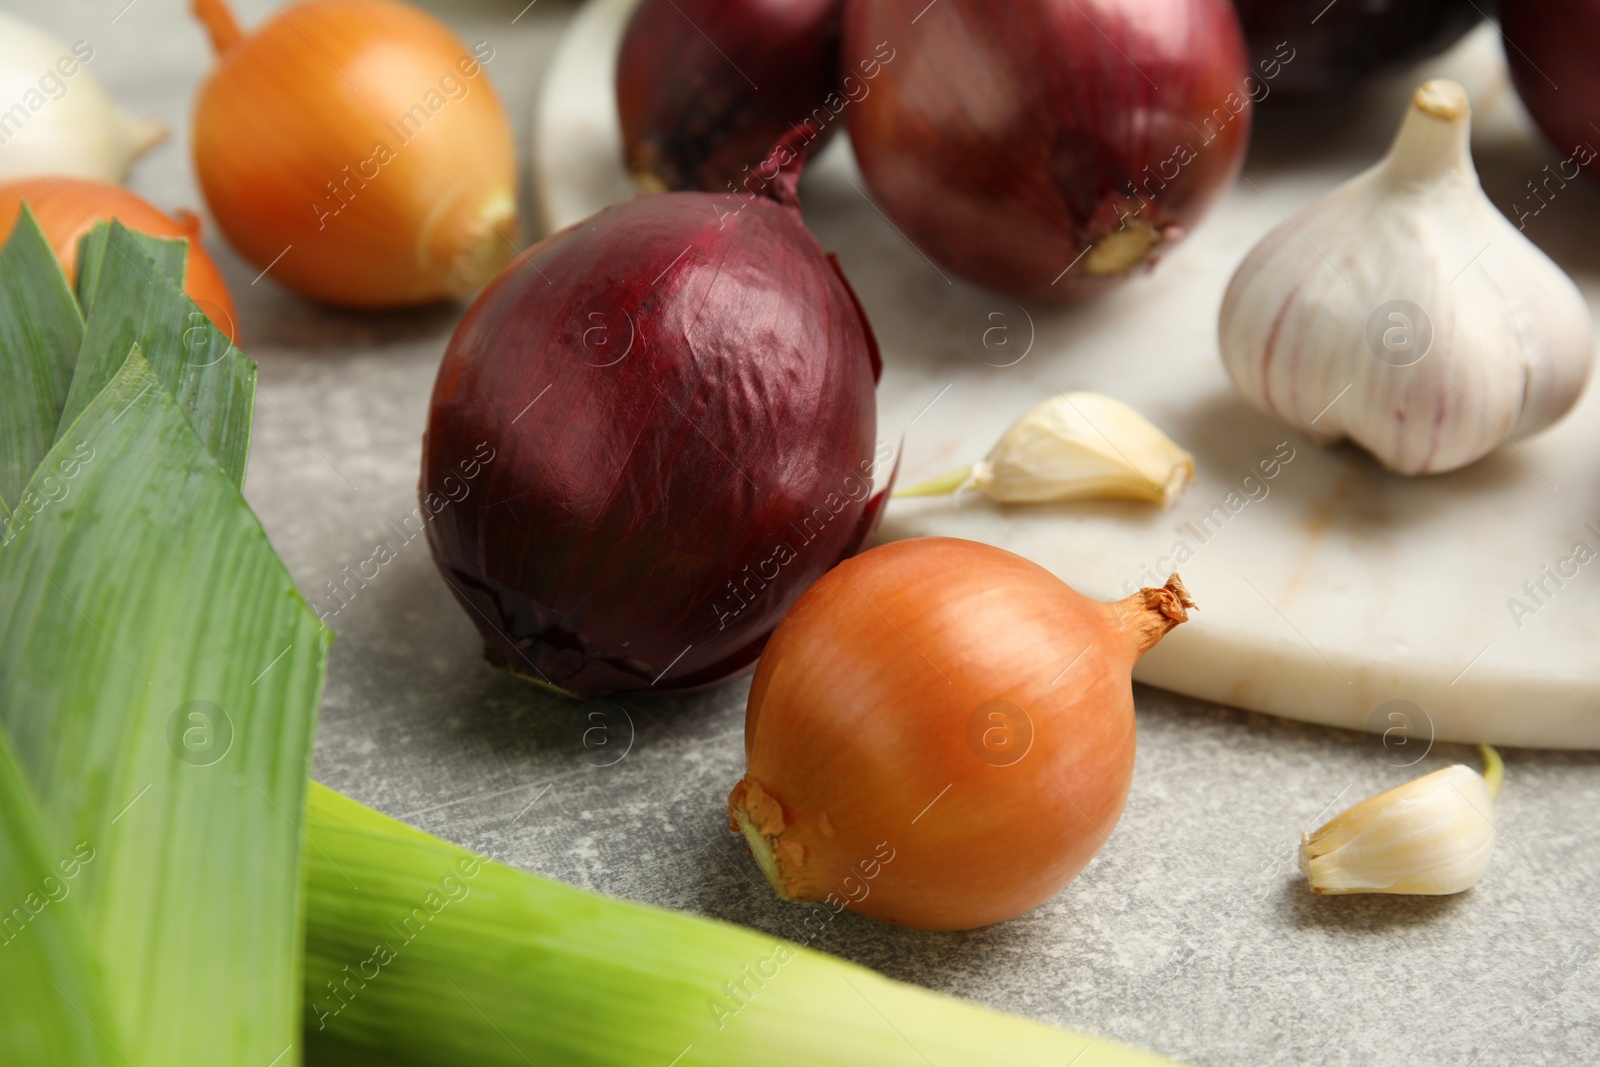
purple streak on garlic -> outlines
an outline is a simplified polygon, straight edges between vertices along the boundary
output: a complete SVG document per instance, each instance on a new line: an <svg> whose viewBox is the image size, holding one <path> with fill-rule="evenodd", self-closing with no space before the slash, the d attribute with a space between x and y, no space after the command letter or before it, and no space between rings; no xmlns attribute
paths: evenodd
<svg viewBox="0 0 1600 1067"><path fill-rule="evenodd" d="M1399 474L1440 473L1468 465L1508 441L1543 430L1571 410L1587 379L1594 352L1593 324L1585 301L1571 280L1492 206L1479 185L1469 150L1470 116L1466 93L1454 82L1436 79L1418 89L1386 158L1271 231L1250 251L1230 282L1220 315L1219 336L1224 365L1245 400L1326 442L1349 438Z"/></svg>

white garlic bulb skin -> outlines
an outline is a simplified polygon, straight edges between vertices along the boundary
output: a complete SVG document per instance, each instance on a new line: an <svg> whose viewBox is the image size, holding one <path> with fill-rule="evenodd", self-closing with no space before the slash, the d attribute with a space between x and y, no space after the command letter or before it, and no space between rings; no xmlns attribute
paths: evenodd
<svg viewBox="0 0 1600 1067"><path fill-rule="evenodd" d="M1246 401L1323 441L1349 438L1399 474L1439 473L1466 466L1507 442L1543 430L1571 410L1586 383L1594 352L1593 324L1586 303L1571 279L1512 225L1483 194L1469 152L1470 115L1466 95L1458 84L1440 80L1419 88L1386 158L1271 231L1246 257L1229 284L1220 317L1219 340L1225 367Z"/></svg>
<svg viewBox="0 0 1600 1067"><path fill-rule="evenodd" d="M117 106L89 69L95 51L86 41L67 46L15 16L0 12L0 110L0 166L0 181L43 176L62 176L121 183L133 161L164 138L167 130L154 120L133 117Z"/></svg>

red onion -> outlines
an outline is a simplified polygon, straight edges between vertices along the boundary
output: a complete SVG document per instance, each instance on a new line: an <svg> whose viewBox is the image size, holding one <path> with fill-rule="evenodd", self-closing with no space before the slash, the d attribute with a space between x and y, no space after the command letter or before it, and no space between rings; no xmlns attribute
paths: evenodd
<svg viewBox="0 0 1600 1067"><path fill-rule="evenodd" d="M783 134L802 121L810 120L824 139L833 133L833 117L846 106L840 92L839 47L842 0L642 0L629 25L618 61L617 90L627 163L641 185L654 190L699 188L716 192L737 188Z"/></svg>
<svg viewBox="0 0 1600 1067"><path fill-rule="evenodd" d="M427 532L438 568L483 634L489 661L585 698L643 688L682 689L718 683L750 669L784 610L811 582L860 548L874 527L884 494L869 501L873 474L890 449L875 449L875 382L881 368L871 330L844 277L802 223L795 192L802 153L799 130L760 165L765 187L745 198L696 192L657 195L610 208L546 239L505 271L470 309L448 346L436 380L423 452L421 496L433 518Z"/></svg>
<svg viewBox="0 0 1600 1067"><path fill-rule="evenodd" d="M1332 3L1327 0L1235 0L1252 58L1273 92L1302 97L1329 95L1351 90L1370 76L1442 52L1475 25L1493 5L1485 0L1440 0L1386 0Z"/></svg>
<svg viewBox="0 0 1600 1067"><path fill-rule="evenodd" d="M1017 0L1003 5L971 0L852 0L845 15L845 68L888 55L869 95L846 111L853 145L862 170L885 213L930 258L977 283L1023 298L1063 300L1101 292L1148 262L1194 225L1237 173L1248 141L1252 105L1242 36L1229 0Z"/></svg>
<svg viewBox="0 0 1600 1067"><path fill-rule="evenodd" d="M1600 168L1590 166L1600 145L1600 133L1592 123L1600 124L1600 67L1595 60L1595 45L1600 39L1600 5L1579 0L1504 0L1502 18L1505 51L1515 87L1532 117L1559 153L1566 157L1560 165L1535 176L1532 183L1544 186L1536 195L1543 204L1543 193L1554 193L1550 175L1558 171L1569 181L1580 168L1592 178L1600 179Z"/></svg>

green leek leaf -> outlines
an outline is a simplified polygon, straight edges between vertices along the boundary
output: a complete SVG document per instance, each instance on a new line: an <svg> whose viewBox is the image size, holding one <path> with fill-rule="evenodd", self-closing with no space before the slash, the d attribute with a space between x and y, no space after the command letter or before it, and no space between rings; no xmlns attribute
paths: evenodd
<svg viewBox="0 0 1600 1067"><path fill-rule="evenodd" d="M91 313L94 293L105 258L112 250L110 239L112 222L100 222L79 241L76 294L85 315ZM124 230L125 240L134 242L143 254L155 262L158 269L181 287L185 276L188 246L186 239L164 239L133 230ZM144 269L143 260L129 255L131 265ZM129 254L124 243L119 245L118 254Z"/></svg>
<svg viewBox="0 0 1600 1067"><path fill-rule="evenodd" d="M0 502L8 512L19 505L24 485L54 440L85 330L76 302L45 237L26 204L0 254Z"/></svg>
<svg viewBox="0 0 1600 1067"><path fill-rule="evenodd" d="M0 730L0 909L0 977L0 1059L9 1064L48 1064L54 1067L84 1067L121 1062L111 1036L112 1025L92 958L70 898L78 878L98 854L88 841L71 851L60 852L49 845L32 794L3 734Z"/></svg>
<svg viewBox="0 0 1600 1067"><path fill-rule="evenodd" d="M139 343L161 383L174 397L217 462L237 485L242 484L247 458L254 401L256 368L182 291L180 286L146 251L153 239L134 234L113 220L107 233L107 249L102 255L89 307L83 344L63 411L62 430L87 407L124 364L131 346Z"/></svg>
<svg viewBox="0 0 1600 1067"><path fill-rule="evenodd" d="M135 1067L292 1064L299 1027L301 825L313 727L330 636L307 608L250 510L137 349L47 453L30 488L54 472L66 489L14 533L0 557L0 716L35 792L48 840L58 852L86 840L97 850L70 897L100 971L120 1049ZM108 259L97 299L103 303L115 268Z"/></svg>

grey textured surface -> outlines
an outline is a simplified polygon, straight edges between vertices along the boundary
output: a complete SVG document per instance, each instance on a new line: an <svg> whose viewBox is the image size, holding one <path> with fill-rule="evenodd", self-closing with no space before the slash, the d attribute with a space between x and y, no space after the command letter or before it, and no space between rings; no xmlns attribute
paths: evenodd
<svg viewBox="0 0 1600 1067"><path fill-rule="evenodd" d="M1153 690L1138 691L1139 759L1129 806L1108 847L1070 887L1033 913L993 928L953 935L898 930L844 913L816 946L929 987L1131 1042L1196 1064L1589 1064L1600 1059L1600 936L1594 902L1600 870L1600 755L1510 751L1499 846L1490 873L1477 889L1453 898L1312 898L1293 867L1297 835L1340 806L1473 752L1441 746L1408 771L1391 767L1371 739L1201 704ZM542 874L613 895L717 917L781 935L793 932L794 911L773 898L739 840L725 832L724 796L742 771L743 682L697 697L629 699L607 712L607 746L584 747L587 708L561 704L481 663L476 634L437 576L420 538L404 545L394 528L413 508L421 432L434 370L460 309L444 308L380 317L334 314L263 282L212 233L209 241L238 297L246 351L261 363L261 393L247 494L309 599L384 542L398 554L329 624L338 632L318 737L316 771L321 781L423 828ZM165 208L199 204L187 155L188 101L208 62L202 39L177 0L100 3L23 0L17 11L68 41L87 38L98 50L90 69L133 111L155 114L174 126L174 138L136 168L132 186ZM512 24L523 0L435 7L468 40L490 39L498 53L490 69L524 133L538 77L571 6L540 0ZM239 4L247 24L271 14L271 0Z"/></svg>

